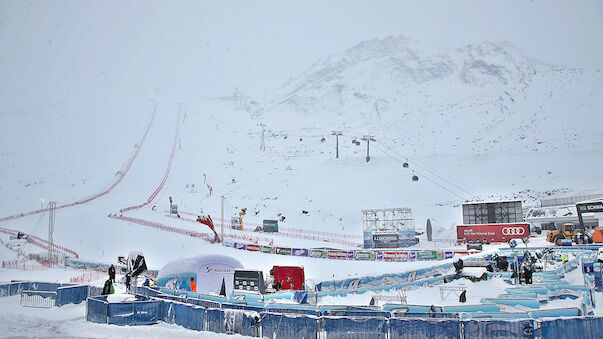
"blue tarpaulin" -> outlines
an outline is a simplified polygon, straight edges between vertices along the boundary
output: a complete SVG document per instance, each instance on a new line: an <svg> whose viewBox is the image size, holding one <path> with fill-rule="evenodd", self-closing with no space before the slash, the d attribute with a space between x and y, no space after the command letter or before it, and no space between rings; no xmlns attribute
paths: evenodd
<svg viewBox="0 0 603 339"><path fill-rule="evenodd" d="M108 305L106 301L100 298L88 298L87 305L86 320L91 322L98 323L107 323L107 305Z"/></svg>
<svg viewBox="0 0 603 339"><path fill-rule="evenodd" d="M328 337L340 339L347 338L356 338L363 337L375 339L378 338L386 339L388 330L388 319L383 317L359 317L353 318L347 317L343 318L337 317L323 317L324 330L328 333Z"/></svg>
<svg viewBox="0 0 603 339"><path fill-rule="evenodd" d="M319 330L319 317L304 315L282 314L265 312L260 315L260 324L263 337L273 338L294 339L315 339Z"/></svg>
<svg viewBox="0 0 603 339"><path fill-rule="evenodd" d="M73 286L58 287L57 291L57 299L56 306L62 306L71 303L78 304L87 299L88 293L88 286L84 285L77 285Z"/></svg>
<svg viewBox="0 0 603 339"><path fill-rule="evenodd" d="M459 320L445 319L436 319L432 318L428 319L398 318L392 318L389 323L390 327L390 339L405 338L438 338L442 339L446 338L459 338L460 336L461 323Z"/></svg>
<svg viewBox="0 0 603 339"><path fill-rule="evenodd" d="M601 336L601 332L603 329L603 318L599 317L582 317L580 318L569 318L542 321L542 337L548 339L563 339L570 337L573 339L579 339L596 338Z"/></svg>
<svg viewBox="0 0 603 339"><path fill-rule="evenodd" d="M488 321L475 320L463 321L464 337L466 339L507 338L509 339L520 338L534 338L534 324L533 320L525 319L527 320L486 320Z"/></svg>

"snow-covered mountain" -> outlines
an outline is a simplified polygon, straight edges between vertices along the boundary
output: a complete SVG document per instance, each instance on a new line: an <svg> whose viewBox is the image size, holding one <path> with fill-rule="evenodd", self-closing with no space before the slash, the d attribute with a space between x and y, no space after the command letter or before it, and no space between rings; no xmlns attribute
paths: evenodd
<svg viewBox="0 0 603 339"><path fill-rule="evenodd" d="M297 123L335 129L345 129L367 134L378 134L383 139L403 144L407 152L415 154L466 154L570 149L591 150L600 149L602 144L603 106L603 72L599 69L578 69L544 63L531 58L508 42L490 42L453 48L423 44L403 36L389 37L364 41L340 53L317 61L304 72L283 85L272 109L274 115L287 115Z"/></svg>

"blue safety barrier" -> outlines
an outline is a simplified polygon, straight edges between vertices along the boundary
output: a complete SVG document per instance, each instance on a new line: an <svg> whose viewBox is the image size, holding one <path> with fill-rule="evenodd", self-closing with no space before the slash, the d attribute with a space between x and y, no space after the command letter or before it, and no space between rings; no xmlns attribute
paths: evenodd
<svg viewBox="0 0 603 339"><path fill-rule="evenodd" d="M100 296L102 293L103 288L102 287L90 286L89 287L89 293L88 291L89 296Z"/></svg>
<svg viewBox="0 0 603 339"><path fill-rule="evenodd" d="M378 310L328 310L322 313L327 316L333 316L356 317L367 317L365 316L374 317L384 317L388 318L392 315L390 312Z"/></svg>
<svg viewBox="0 0 603 339"><path fill-rule="evenodd" d="M106 295L101 297L92 297L87 299L87 303L86 320L91 322L104 324L107 323L107 307L108 303L106 301Z"/></svg>
<svg viewBox="0 0 603 339"><path fill-rule="evenodd" d="M224 333L224 314L223 310L219 309L207 309L205 314L206 318L206 330L209 331L219 333Z"/></svg>
<svg viewBox="0 0 603 339"><path fill-rule="evenodd" d="M500 311L499 307L495 304L479 304L475 305L461 305L441 306L441 312L453 313L462 312L498 312Z"/></svg>
<svg viewBox="0 0 603 339"><path fill-rule="evenodd" d="M157 301L137 301L133 302L113 303L108 303L107 312L107 323L117 325L145 325L157 323L160 318L160 310L161 304Z"/></svg>
<svg viewBox="0 0 603 339"><path fill-rule="evenodd" d="M170 323L174 323L175 321L175 306L176 302L165 300L159 300L160 304L160 318L163 322Z"/></svg>
<svg viewBox="0 0 603 339"><path fill-rule="evenodd" d="M461 323L459 320L447 319L423 319L401 318L392 318L389 322L390 339L407 338L438 338L445 339L459 338L461 331Z"/></svg>
<svg viewBox="0 0 603 339"><path fill-rule="evenodd" d="M20 294L24 290L31 290L30 287L30 283L28 282L10 282L12 283L8 283L0 285L0 296L11 296Z"/></svg>
<svg viewBox="0 0 603 339"><path fill-rule="evenodd" d="M571 308L551 309L546 309L536 310L528 312L529 317L535 319L546 317L563 317L580 316L581 312L579 308L575 307L569 307Z"/></svg>
<svg viewBox="0 0 603 339"><path fill-rule="evenodd" d="M599 317L583 317L579 318L570 318L550 320L546 320L542 321L541 332L543 338L550 339L563 339L569 336L573 339L579 339L596 338L601 336L601 331L603 328L603 318Z"/></svg>
<svg viewBox="0 0 603 339"><path fill-rule="evenodd" d="M459 319L460 317L459 313L437 312L420 313L420 312L411 313L407 312L392 312L391 318L430 318L453 319Z"/></svg>
<svg viewBox="0 0 603 339"><path fill-rule="evenodd" d="M221 303L214 301L205 300L189 298L185 302L189 303L206 308L221 308Z"/></svg>
<svg viewBox="0 0 603 339"><path fill-rule="evenodd" d="M501 305L518 306L522 306L537 309L541 306L537 299L515 298L485 298L480 301L485 304L491 304L489 303Z"/></svg>
<svg viewBox="0 0 603 339"><path fill-rule="evenodd" d="M175 313L174 323L188 329L197 330L203 330L204 326L204 322L205 308L199 306L187 304L178 303L174 303L174 307Z"/></svg>
<svg viewBox="0 0 603 339"><path fill-rule="evenodd" d="M69 286L59 287L57 290L57 295L56 306L62 306L71 303L78 304L87 299L89 293L87 285L76 285L74 286Z"/></svg>
<svg viewBox="0 0 603 339"><path fill-rule="evenodd" d="M353 318L349 317L327 317L322 317L323 321L323 328L328 333L328 337L340 339L349 338L386 338L388 331L388 319L383 317L357 317Z"/></svg>
<svg viewBox="0 0 603 339"><path fill-rule="evenodd" d="M259 321L262 337L272 338L297 339L316 339L320 330L320 322L318 317L306 315L282 314L265 312L265 313L260 314L260 321Z"/></svg>
<svg viewBox="0 0 603 339"><path fill-rule="evenodd" d="M297 314L306 315L321 316L322 314L321 310L314 309L294 308L276 307L269 305L266 306L266 311L274 313L287 314Z"/></svg>
<svg viewBox="0 0 603 339"><path fill-rule="evenodd" d="M526 319L524 320L475 320L463 321L463 333L465 339L473 339L506 338L510 339L521 338L534 338L534 324L533 320Z"/></svg>

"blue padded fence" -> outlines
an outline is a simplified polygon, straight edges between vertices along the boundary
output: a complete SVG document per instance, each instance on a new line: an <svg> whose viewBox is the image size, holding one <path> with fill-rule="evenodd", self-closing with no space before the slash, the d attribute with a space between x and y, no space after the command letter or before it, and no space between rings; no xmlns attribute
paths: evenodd
<svg viewBox="0 0 603 339"><path fill-rule="evenodd" d="M582 317L580 318L568 318L542 321L541 336L547 339L561 339L570 336L574 339L579 339L596 338L601 336L601 332L603 328L603 318L599 317L598 318L592 317Z"/></svg>
<svg viewBox="0 0 603 339"><path fill-rule="evenodd" d="M107 323L107 307L106 296L101 297L96 297L88 298L87 301L86 320L91 322L98 323L103 323L103 324Z"/></svg>
<svg viewBox="0 0 603 339"><path fill-rule="evenodd" d="M260 315L260 321L262 337L275 338L288 338L311 339L317 339L320 328L319 318L315 316L305 315L283 314L265 312Z"/></svg>
<svg viewBox="0 0 603 339"><path fill-rule="evenodd" d="M473 339L502 338L506 339L525 338L534 338L534 324L533 320L523 319L525 320L471 320L463 322L463 331L465 339Z"/></svg>
<svg viewBox="0 0 603 339"><path fill-rule="evenodd" d="M459 338L461 331L461 323L459 320L449 319L423 319L401 318L393 318L389 320L390 334L390 339L407 338L439 338L437 339Z"/></svg>
<svg viewBox="0 0 603 339"><path fill-rule="evenodd" d="M327 317L322 317L324 330L327 334L327 338L331 339L364 338L369 338L373 339L380 338L387 339L388 327L388 319L383 317Z"/></svg>
<svg viewBox="0 0 603 339"><path fill-rule="evenodd" d="M174 308L175 312L174 323L188 329L197 330L204 330L204 322L205 308L199 306L187 304L178 303L174 303Z"/></svg>
<svg viewBox="0 0 603 339"><path fill-rule="evenodd" d="M71 303L78 304L85 300L88 296L89 292L89 287L86 285L77 285L73 286L69 286L59 287L57 290L57 297L56 306L62 306Z"/></svg>

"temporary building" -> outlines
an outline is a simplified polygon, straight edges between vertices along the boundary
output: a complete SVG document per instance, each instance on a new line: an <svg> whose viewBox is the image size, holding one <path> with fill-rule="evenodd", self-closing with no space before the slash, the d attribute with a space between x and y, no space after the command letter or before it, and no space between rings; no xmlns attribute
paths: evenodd
<svg viewBox="0 0 603 339"><path fill-rule="evenodd" d="M231 257L222 255L204 255L170 262L160 269L158 276L158 287L190 291L190 277L194 278L197 286L196 293L220 295L223 283L224 283L226 295L230 295L233 289L234 270L243 268L243 265L237 260Z"/></svg>

